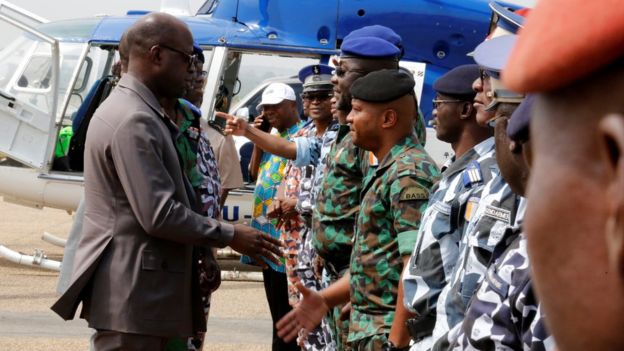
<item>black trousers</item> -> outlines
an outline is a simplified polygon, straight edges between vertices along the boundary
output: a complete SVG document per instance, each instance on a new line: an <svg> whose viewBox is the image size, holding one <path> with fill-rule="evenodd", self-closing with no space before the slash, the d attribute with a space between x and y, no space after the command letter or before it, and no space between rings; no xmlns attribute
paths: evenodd
<svg viewBox="0 0 624 351"><path fill-rule="evenodd" d="M168 338L145 335L124 333L120 332L105 330L97 330L93 339L93 346L96 351L141 351L143 350L164 351Z"/></svg>
<svg viewBox="0 0 624 351"><path fill-rule="evenodd" d="M284 273L277 272L270 268L263 270L264 285L265 291L271 314L273 322L273 330L272 351L299 351L300 349L296 343L296 340L290 343L286 343L277 336L277 331L274 325L293 308L288 303L287 284L286 274Z"/></svg>

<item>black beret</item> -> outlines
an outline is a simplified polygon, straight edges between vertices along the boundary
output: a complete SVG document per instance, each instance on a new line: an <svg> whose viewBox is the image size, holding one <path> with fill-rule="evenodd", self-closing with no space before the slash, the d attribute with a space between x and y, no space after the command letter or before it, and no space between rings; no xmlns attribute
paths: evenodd
<svg viewBox="0 0 624 351"><path fill-rule="evenodd" d="M385 69L372 72L354 81L351 87L351 94L353 98L368 102L381 103L392 101L413 92L415 81L410 75L400 70L394 69Z"/></svg>
<svg viewBox="0 0 624 351"><path fill-rule="evenodd" d="M522 141L528 139L529 135L529 130L532 108L535 101L536 95L532 94L528 94L512 114L509 120L507 128L507 134L511 140Z"/></svg>
<svg viewBox="0 0 624 351"><path fill-rule="evenodd" d="M443 75L433 84L433 88L436 92L447 95L474 96L476 94L472 87L473 82L480 76L479 66L475 64L469 64L467 65L462 65L454 68Z"/></svg>

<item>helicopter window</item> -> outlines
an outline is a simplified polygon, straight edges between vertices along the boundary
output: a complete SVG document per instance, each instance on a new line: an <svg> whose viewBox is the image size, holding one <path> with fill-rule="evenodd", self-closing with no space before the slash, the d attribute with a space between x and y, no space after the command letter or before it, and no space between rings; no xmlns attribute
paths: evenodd
<svg viewBox="0 0 624 351"><path fill-rule="evenodd" d="M281 82L290 85L295 91L297 98L298 111L303 119L303 113L302 102L300 98L300 94L302 87L300 82L297 76L300 69L308 65L318 63L319 58L293 57L278 55L254 53L243 52L241 56L237 79L232 81L234 86L239 93L232 97L232 104L229 111L233 112L243 107L248 107L250 119L258 116L257 105L260 100L262 92L267 85L274 82Z"/></svg>
<svg viewBox="0 0 624 351"><path fill-rule="evenodd" d="M50 80L52 75L51 66L52 62L49 56L33 56L17 82L17 86L21 88L47 90L50 86Z"/></svg>
<svg viewBox="0 0 624 351"><path fill-rule="evenodd" d="M26 36L22 36L8 45L5 49L0 52L0 88L7 92L9 89L9 85L24 58L28 56L32 50L36 42Z"/></svg>

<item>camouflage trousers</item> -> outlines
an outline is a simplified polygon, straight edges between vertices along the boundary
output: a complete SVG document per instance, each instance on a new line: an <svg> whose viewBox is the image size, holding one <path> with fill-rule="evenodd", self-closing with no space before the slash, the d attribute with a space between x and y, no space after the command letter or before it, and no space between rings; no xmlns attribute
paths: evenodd
<svg viewBox="0 0 624 351"><path fill-rule="evenodd" d="M312 236L310 227L305 227L299 242L297 260L293 273L308 289L312 289L318 291L323 288L318 267L318 262L319 258L312 244ZM305 338L302 348L302 350L309 351L335 350L336 349L331 330L327 318L324 318L319 326L310 332L307 336L299 335L299 338ZM297 301L302 297L298 296ZM289 286L291 282L289 278Z"/></svg>
<svg viewBox="0 0 624 351"><path fill-rule="evenodd" d="M349 320L348 316L343 320L340 319L341 312L344 304L332 308L327 317L328 325L332 333L336 347L336 351L351 351L352 349L348 343L349 325ZM329 274L327 269L323 269L323 286L324 288L330 285L340 278L346 271L346 269L342 271L339 275L334 276Z"/></svg>
<svg viewBox="0 0 624 351"><path fill-rule="evenodd" d="M352 351L382 351L387 340L387 334L378 334L376 335L368 336L368 337L354 341L352 343Z"/></svg>

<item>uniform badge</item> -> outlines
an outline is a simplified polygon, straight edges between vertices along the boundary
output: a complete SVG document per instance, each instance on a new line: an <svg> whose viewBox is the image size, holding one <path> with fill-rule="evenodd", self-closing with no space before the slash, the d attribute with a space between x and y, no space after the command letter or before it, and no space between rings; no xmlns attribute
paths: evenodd
<svg viewBox="0 0 624 351"><path fill-rule="evenodd" d="M479 197L471 197L468 201L466 207L466 208L464 215L464 219L469 223L476 210L478 206L479 201Z"/></svg>
<svg viewBox="0 0 624 351"><path fill-rule="evenodd" d="M372 153L374 152L369 151L368 153L368 157L369 165L374 167L378 166L378 161L377 157Z"/></svg>
<svg viewBox="0 0 624 351"><path fill-rule="evenodd" d="M421 187L417 186L409 186L402 191L401 194L399 201L408 201L427 200L429 197L429 192L425 189Z"/></svg>
<svg viewBox="0 0 624 351"><path fill-rule="evenodd" d="M465 188L469 188L476 184L483 182L483 178L479 163L477 161L473 161L467 166L462 175L462 181Z"/></svg>

